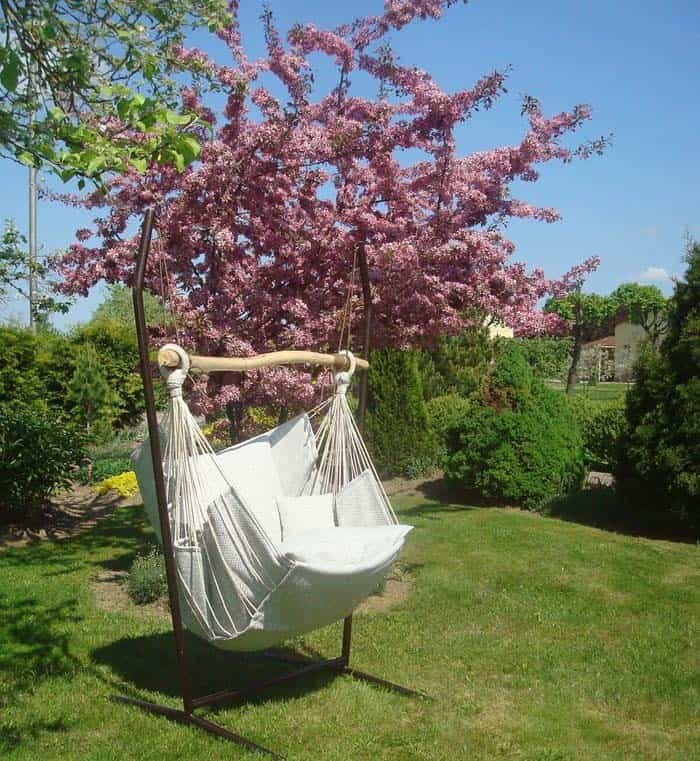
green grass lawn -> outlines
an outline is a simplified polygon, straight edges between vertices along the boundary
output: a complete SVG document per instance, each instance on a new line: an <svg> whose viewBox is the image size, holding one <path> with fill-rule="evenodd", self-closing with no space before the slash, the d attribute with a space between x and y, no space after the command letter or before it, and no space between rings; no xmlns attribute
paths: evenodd
<svg viewBox="0 0 700 761"><path fill-rule="evenodd" d="M413 496L396 502L401 519L416 526L404 555L414 583L410 597L390 612L356 617L353 665L431 693L432 701L408 699L345 677L320 676L241 704L212 712L217 721L294 759L510 759L528 761L661 759L700 760L700 689L698 635L700 616L700 550L694 545L635 538L511 510L452 506ZM106 569L126 569L150 537L140 508L123 508L88 532L66 541L0 551L0 757L9 760L243 759L254 757L218 739L108 700L116 691L177 705L172 639L166 620L142 609L103 610L97 606L91 580ZM257 657L221 654L195 643L191 649L199 688L211 690L235 684L278 667ZM337 655L341 628L334 626L294 643L309 652Z"/></svg>
<svg viewBox="0 0 700 761"><path fill-rule="evenodd" d="M580 383L576 385L573 391L574 395L582 395L598 401L614 401L619 399L623 399L630 385L629 383L609 382L591 385ZM558 382L549 384L551 388L558 391L565 392L567 384Z"/></svg>

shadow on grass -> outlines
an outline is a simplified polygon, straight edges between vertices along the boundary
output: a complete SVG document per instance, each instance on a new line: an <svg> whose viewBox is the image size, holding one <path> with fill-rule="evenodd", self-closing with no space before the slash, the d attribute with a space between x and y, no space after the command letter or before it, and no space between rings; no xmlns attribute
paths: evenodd
<svg viewBox="0 0 700 761"><path fill-rule="evenodd" d="M44 576L57 576L68 574L87 566L98 566L114 570L128 570L135 556L152 544L154 535L146 523L142 507L121 507L84 531L71 536L54 539L46 539L23 546L2 548L0 552L0 574L4 568L20 567L24 569L35 567Z"/></svg>
<svg viewBox="0 0 700 761"><path fill-rule="evenodd" d="M118 679L109 686L115 691L135 696L141 691L155 692L172 698L181 696L180 680L175 655L174 634L167 632L117 640L92 652L92 659L96 664L106 665ZM193 693L198 696L228 689L242 688L300 669L304 663L284 662L304 655L296 649L283 647L264 653L235 653L221 651L186 633L186 648ZM231 705L259 703L277 699L287 699L321 689L337 676L328 671L301 677L297 680L261 691L221 705L222 710ZM311 657L324 657L312 651L305 654Z"/></svg>
<svg viewBox="0 0 700 761"><path fill-rule="evenodd" d="M555 500L542 509L542 514L555 518L622 534L659 540L690 543L696 543L700 538L700 533L697 526L669 512L655 512L645 508L624 503L612 487L600 486L573 493Z"/></svg>
<svg viewBox="0 0 700 761"><path fill-rule="evenodd" d="M61 719L46 722L28 717L20 723L2 721L3 708L9 708L24 694L34 689L44 680L58 676L70 678L79 668L78 660L70 653L68 626L79 622L80 618L75 612L76 601L72 598L53 605L47 605L35 598L12 599L5 593L0 596L0 682L2 689L0 696L0 751L8 752L19 745L46 732L66 731L67 728Z"/></svg>
<svg viewBox="0 0 700 761"><path fill-rule="evenodd" d="M555 499L540 511L542 515L622 534L660 540L689 543L697 543L700 539L700 525L669 512L653 511L647 508L623 502L612 487L596 486ZM507 507L502 502L487 499L476 492L465 490L450 484L443 479L438 478L421 483L412 493L395 495L400 499L404 497L425 497L426 501L398 507L400 516L409 520L413 517L437 519L451 513L468 511L478 507L499 508Z"/></svg>
<svg viewBox="0 0 700 761"><path fill-rule="evenodd" d="M503 506L492 500L488 500L476 492L465 490L449 483L442 478L436 478L420 483L413 492L399 493L395 495L399 500L406 497L423 497L428 501L404 507L399 505L398 511L402 517L426 517L432 519L436 519L443 515L452 513L469 511L479 507L498 507Z"/></svg>

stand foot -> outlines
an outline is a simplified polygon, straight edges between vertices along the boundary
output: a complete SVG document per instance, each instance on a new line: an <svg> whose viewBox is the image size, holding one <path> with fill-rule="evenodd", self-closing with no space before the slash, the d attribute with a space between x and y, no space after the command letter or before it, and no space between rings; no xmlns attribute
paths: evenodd
<svg viewBox="0 0 700 761"><path fill-rule="evenodd" d="M427 699L431 697L423 692L410 689L381 678L356 669L346 665L341 672L355 678L373 684L380 686L397 693L409 697L415 697Z"/></svg>

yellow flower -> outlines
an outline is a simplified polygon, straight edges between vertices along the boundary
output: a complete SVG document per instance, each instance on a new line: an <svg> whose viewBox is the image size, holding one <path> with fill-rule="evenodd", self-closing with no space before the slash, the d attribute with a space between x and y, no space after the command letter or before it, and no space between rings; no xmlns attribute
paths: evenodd
<svg viewBox="0 0 700 761"><path fill-rule="evenodd" d="M113 491L124 497L129 497L135 494L138 490L138 485L134 471L126 471L117 475L104 479L96 485L96 490L98 495L102 495L109 491Z"/></svg>

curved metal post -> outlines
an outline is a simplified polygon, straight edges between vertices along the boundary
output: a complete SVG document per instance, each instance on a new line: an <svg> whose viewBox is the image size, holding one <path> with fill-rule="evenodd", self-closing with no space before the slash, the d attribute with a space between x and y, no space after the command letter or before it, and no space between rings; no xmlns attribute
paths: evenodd
<svg viewBox="0 0 700 761"><path fill-rule="evenodd" d="M143 294L146 267L150 248L155 215L154 208L148 208L143 221L139 251L136 267L133 291L133 302L140 361L140 368L144 390L145 404L151 455L166 571L170 607L176 647L176 658L180 681L184 711L189 714L192 710L192 700L191 685L186 659L184 627L182 622L177 585L177 580L168 512L166 490L162 462L163 462L150 367L147 330Z"/></svg>

